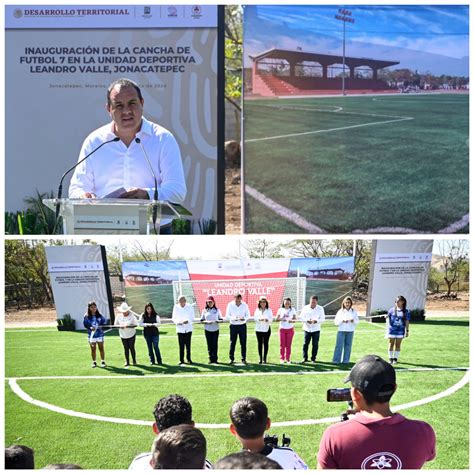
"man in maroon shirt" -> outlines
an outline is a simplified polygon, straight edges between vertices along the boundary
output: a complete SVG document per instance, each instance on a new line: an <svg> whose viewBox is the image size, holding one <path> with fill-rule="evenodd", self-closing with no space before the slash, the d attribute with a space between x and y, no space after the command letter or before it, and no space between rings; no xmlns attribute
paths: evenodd
<svg viewBox="0 0 474 474"><path fill-rule="evenodd" d="M318 469L420 469L426 462L435 458L436 452L435 448L436 440L432 427L423 421L410 420L399 414L393 414L390 409L390 400L396 389L396 377L394 367L376 355L368 355L356 363L345 382L351 382L351 397L353 401L356 415L347 421L329 427L323 434L318 455Z"/></svg>

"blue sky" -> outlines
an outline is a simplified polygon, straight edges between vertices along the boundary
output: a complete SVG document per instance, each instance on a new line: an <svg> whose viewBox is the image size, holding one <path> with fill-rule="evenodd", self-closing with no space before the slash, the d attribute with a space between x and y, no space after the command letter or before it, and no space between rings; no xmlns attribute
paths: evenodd
<svg viewBox="0 0 474 474"><path fill-rule="evenodd" d="M420 70L440 67L441 56L446 57L445 68L452 69L452 73L457 73L461 63L467 74L469 49L469 7L456 5L436 6L425 5L421 6L373 6L351 5L350 9L355 23L346 23L346 54L381 59L401 60L400 67L412 67L416 65ZM296 6L272 5L253 5L245 7L244 31L246 66L250 65L247 55L258 53L270 48L295 49L299 47L306 51L334 54L342 54L342 22L334 18L340 7L320 5Z"/></svg>

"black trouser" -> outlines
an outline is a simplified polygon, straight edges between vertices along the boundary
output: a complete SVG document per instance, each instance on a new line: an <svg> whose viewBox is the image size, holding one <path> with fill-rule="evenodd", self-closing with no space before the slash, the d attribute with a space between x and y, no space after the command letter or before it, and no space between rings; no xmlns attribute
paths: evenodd
<svg viewBox="0 0 474 474"><path fill-rule="evenodd" d="M180 362L184 364L184 354L186 348L186 357L188 362L192 361L191 360L191 340L192 332L188 332L186 333L178 333L179 349L179 354Z"/></svg>
<svg viewBox="0 0 474 474"><path fill-rule="evenodd" d="M205 330L205 334L207 343L209 358L210 363L214 363L218 361L218 344L219 330L215 331L209 331Z"/></svg>
<svg viewBox="0 0 474 474"><path fill-rule="evenodd" d="M136 358L135 343L136 335L133 336L133 337L125 339L126 338L121 338L122 343L124 348L124 352L127 365L128 364L130 363L129 356L130 352L132 356L133 363L136 364Z"/></svg>
<svg viewBox="0 0 474 474"><path fill-rule="evenodd" d="M262 351L263 353L263 361L265 362L267 361L267 357L269 345L269 341L271 334L271 329L270 329L266 332L264 332L256 331L257 340L258 344L258 352L260 360L261 363L262 361Z"/></svg>
<svg viewBox="0 0 474 474"><path fill-rule="evenodd" d="M311 340L312 344L311 360L315 362L318 351L319 343L320 331L310 332L304 331L303 357L304 361L308 359L308 349Z"/></svg>
<svg viewBox="0 0 474 474"><path fill-rule="evenodd" d="M239 337L241 348L241 354L242 360L246 360L247 326L246 324L238 325L234 325L230 324L230 344L229 357L231 361L234 361L235 345L236 347L237 337Z"/></svg>

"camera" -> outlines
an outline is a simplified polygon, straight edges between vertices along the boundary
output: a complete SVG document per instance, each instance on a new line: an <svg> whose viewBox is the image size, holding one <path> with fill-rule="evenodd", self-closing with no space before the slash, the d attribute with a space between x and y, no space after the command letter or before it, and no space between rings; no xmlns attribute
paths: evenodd
<svg viewBox="0 0 474 474"><path fill-rule="evenodd" d="M265 435L264 440L265 445L268 445L274 447L279 447L279 440L278 435L273 435L267 434L269 435ZM289 447L291 442L291 439L283 434L282 438L282 442L281 446L284 447Z"/></svg>
<svg viewBox="0 0 474 474"><path fill-rule="evenodd" d="M352 409L353 405L350 388L336 388L332 389L327 389L327 402L348 402L349 408ZM342 421L346 421L349 419L348 412L341 413L340 420Z"/></svg>
<svg viewBox="0 0 474 474"><path fill-rule="evenodd" d="M351 397L350 388L335 388L333 389L328 389L327 392L327 401L330 402L341 402L345 401L349 402L352 400Z"/></svg>

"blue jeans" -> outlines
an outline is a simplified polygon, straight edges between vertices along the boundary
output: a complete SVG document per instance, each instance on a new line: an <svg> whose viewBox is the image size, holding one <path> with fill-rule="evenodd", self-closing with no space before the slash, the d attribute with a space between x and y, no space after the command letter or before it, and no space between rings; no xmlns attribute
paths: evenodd
<svg viewBox="0 0 474 474"><path fill-rule="evenodd" d="M350 359L352 345L354 333L352 330L351 332L345 331L339 331L337 334L337 338L333 358L333 363L341 364L341 357L342 359L342 363L349 363Z"/></svg>
<svg viewBox="0 0 474 474"><path fill-rule="evenodd" d="M151 363L155 363L155 353L156 355L156 362L161 365L162 361L161 354L159 348L159 335L150 336L144 335L147 344L149 357Z"/></svg>

